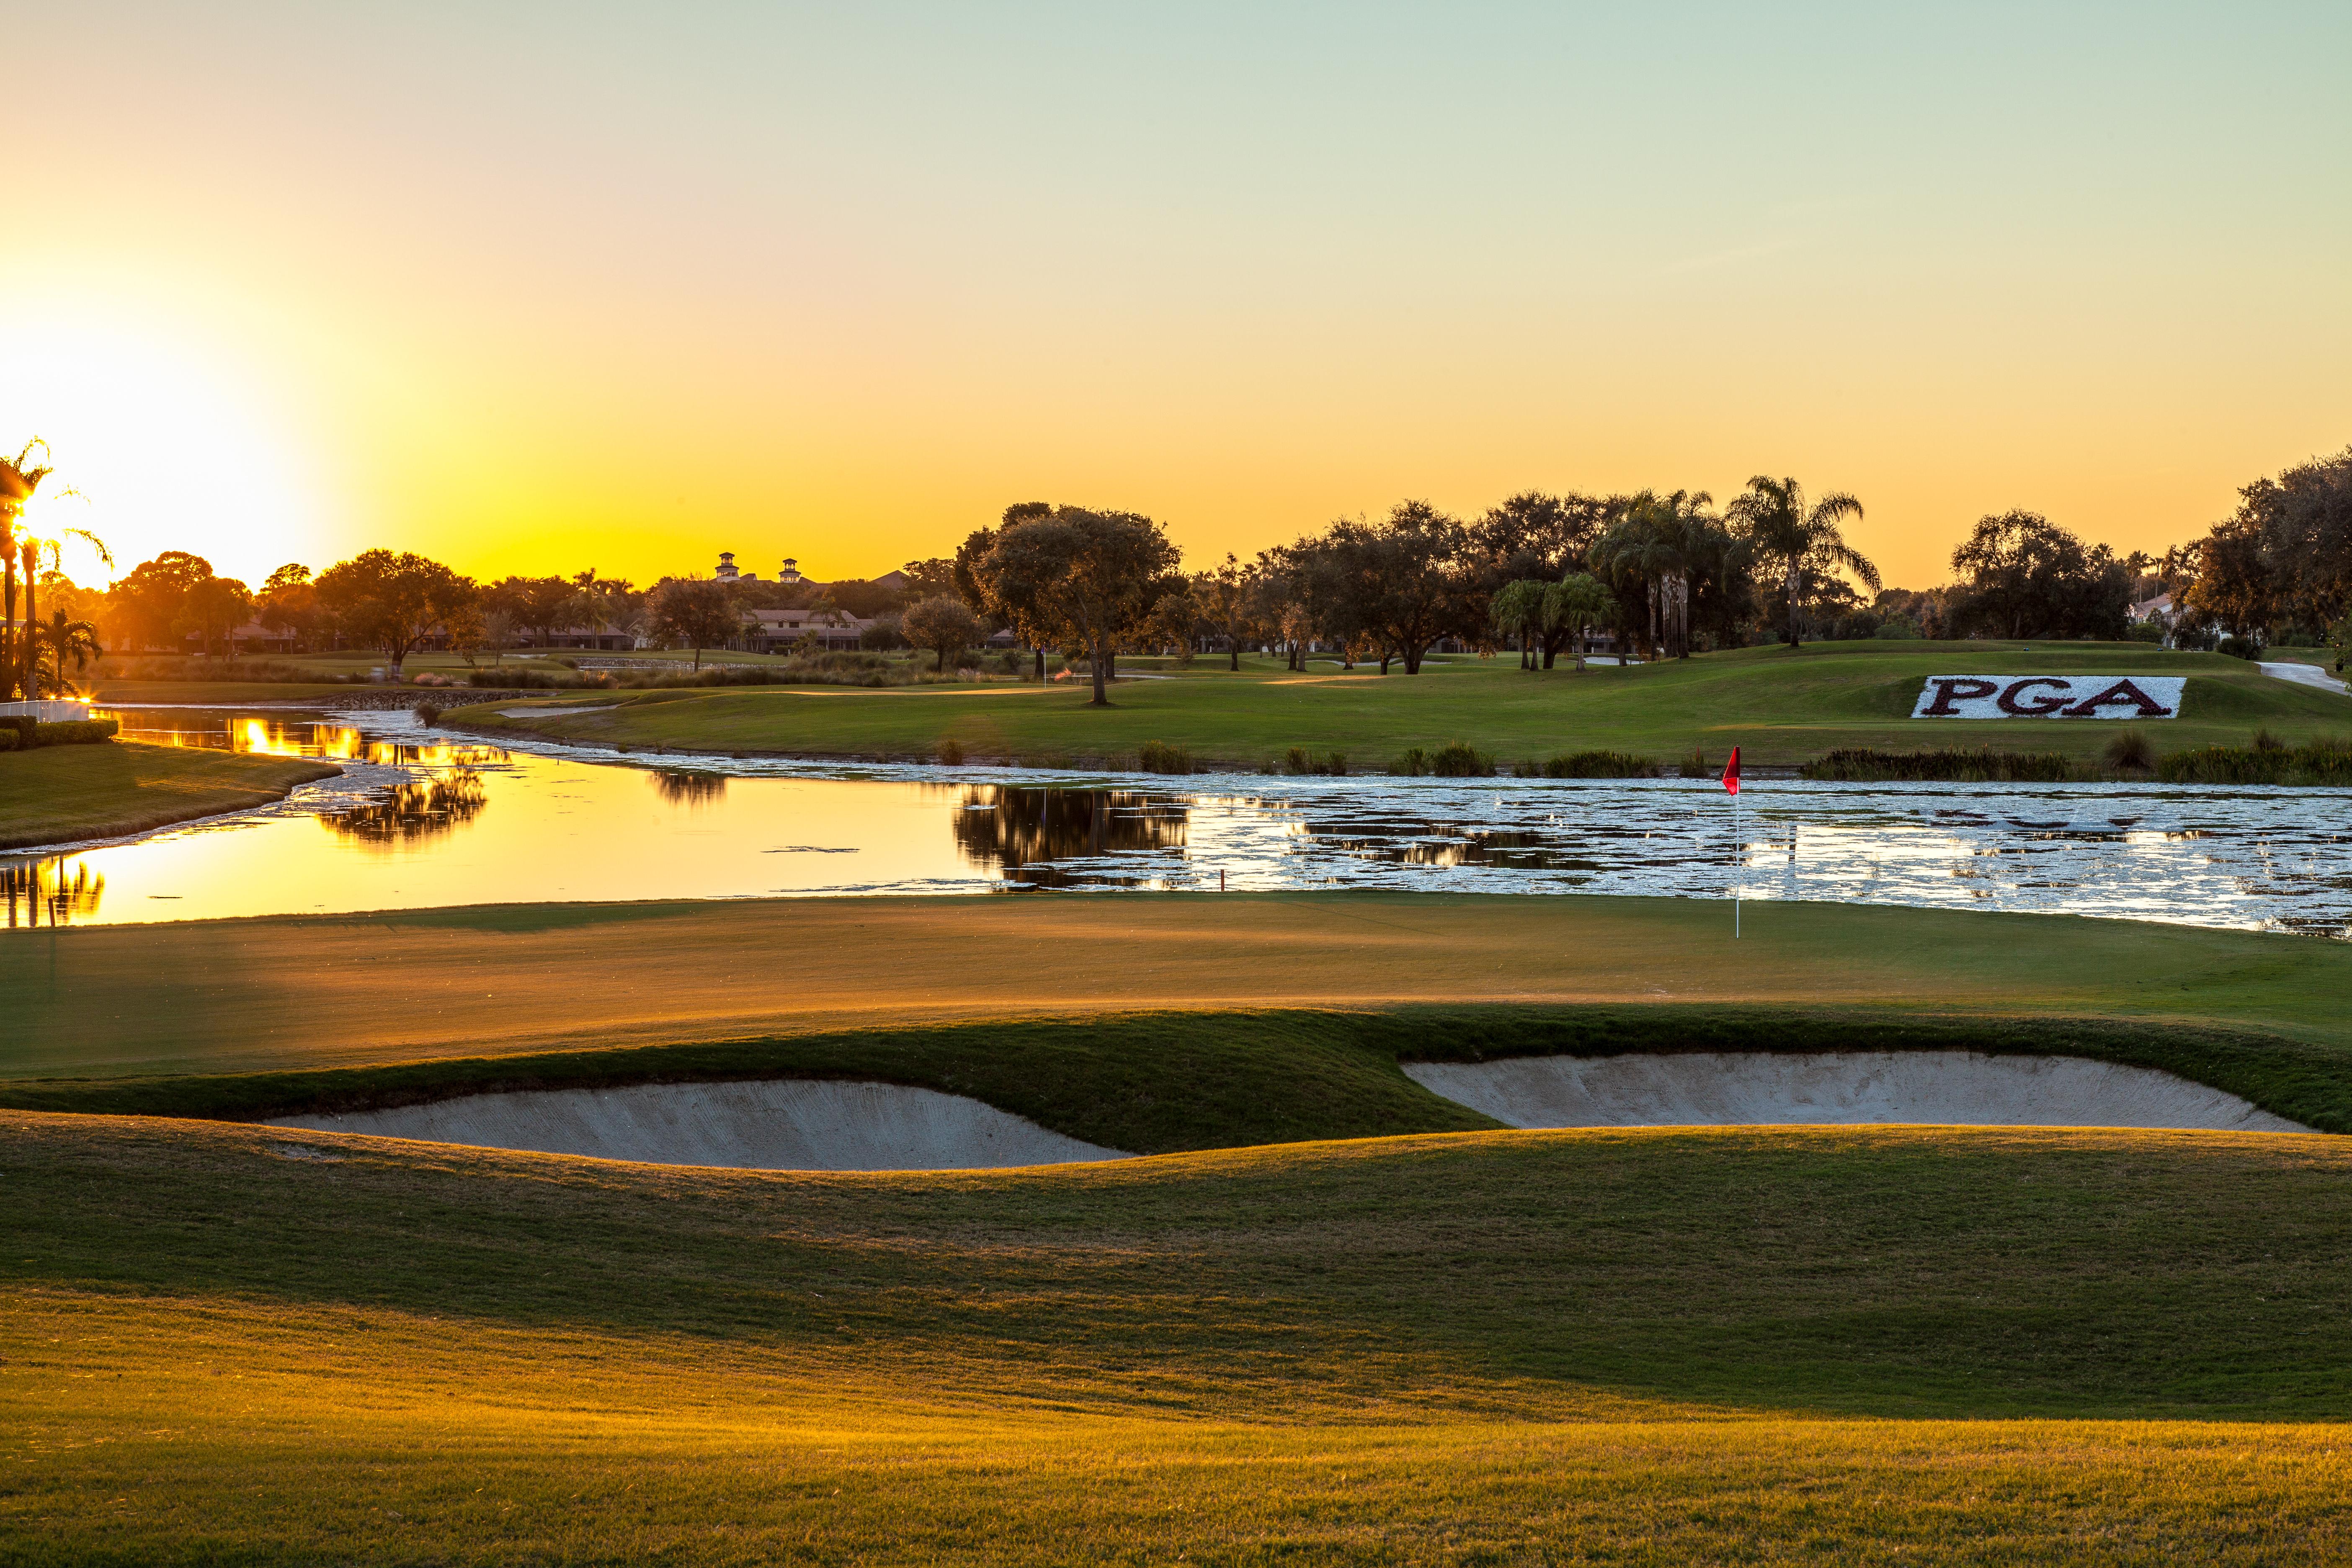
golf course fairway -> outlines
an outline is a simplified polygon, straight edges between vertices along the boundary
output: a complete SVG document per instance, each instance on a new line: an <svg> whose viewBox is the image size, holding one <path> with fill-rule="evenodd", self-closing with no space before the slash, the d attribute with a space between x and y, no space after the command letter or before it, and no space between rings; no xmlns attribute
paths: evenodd
<svg viewBox="0 0 2352 1568"><path fill-rule="evenodd" d="M576 693L534 704L507 700L453 710L446 721L482 733L683 752L931 760L950 742L965 759L1054 766L1133 767L1147 742L1181 749L1198 767L1281 773L1289 749L1344 753L1354 773L1389 773L1403 751L1465 741L1504 767L1595 748L1636 753L1671 769L1698 751L1719 765L1736 743L1753 765L1796 765L1836 748L1988 747L2056 752L2092 765L2125 724L2112 721L1913 720L1924 680L1937 674L2147 674L2188 678L2179 717L2142 725L2160 752L2211 744L2246 746L2260 728L2296 744L2352 731L2352 702L2340 694L2270 677L2242 659L2134 644L1871 642L1747 648L1646 665L1523 672L1507 658L1450 658L1410 677L1317 661L1303 674L1255 658L1237 674L1206 663L1119 683L1109 709L1090 708L1084 683L970 685L872 689L847 687L676 689L597 693L588 711Z"/></svg>

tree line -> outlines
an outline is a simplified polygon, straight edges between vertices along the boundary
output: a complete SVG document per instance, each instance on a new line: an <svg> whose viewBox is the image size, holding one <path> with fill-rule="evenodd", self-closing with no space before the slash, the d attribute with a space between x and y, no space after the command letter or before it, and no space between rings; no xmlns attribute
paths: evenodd
<svg viewBox="0 0 2352 1568"><path fill-rule="evenodd" d="M2232 515L2213 524L2205 536L2168 552L2160 563L2160 578L2174 595L2177 623L2199 630L2219 629L2245 643L2249 651L2269 645L2336 647L2339 669L2352 637L2352 446L2343 452L2305 463L2243 487Z"/></svg>
<svg viewBox="0 0 2352 1568"><path fill-rule="evenodd" d="M1703 490L1516 494L1470 518L1408 499L1377 518L1343 518L1286 544L1188 572L1160 523L1140 513L1037 501L1014 504L945 557L907 563L903 583L782 584L675 576L646 588L593 571L479 583L417 553L373 549L316 573L289 563L253 589L190 552L171 550L136 566L102 593L77 588L57 570L57 542L20 542L12 531L21 505L48 471L27 449L0 471L0 584L9 626L0 662L10 693L61 684L66 662L94 657L101 629L116 646L197 646L223 654L249 620L306 649L352 645L381 649L394 668L427 640L469 653L577 630L699 651L740 640L751 607L797 607L870 620L864 646L933 649L943 671L961 651L1003 630L1033 652L1041 679L1048 651L1087 667L1101 701L1119 654L1143 651L1276 654L1299 669L1312 648L1412 676L1441 644L1516 653L1524 668L1549 669L1565 654L1582 665L1595 636L1650 660L1753 643L1909 637L2097 638L2226 632L2255 642L2343 638L2352 570L2352 450L2247 486L2236 514L2163 557L2117 554L2026 510L1983 516L1951 554L1952 583L1928 590L1893 588L1843 535L1865 516L1861 500L1842 491L1812 496L1794 479L1759 475L1720 509ZM2133 622L2132 605L2167 588L2175 595L2173 626ZM30 623L37 595L52 618L19 631L19 584Z"/></svg>

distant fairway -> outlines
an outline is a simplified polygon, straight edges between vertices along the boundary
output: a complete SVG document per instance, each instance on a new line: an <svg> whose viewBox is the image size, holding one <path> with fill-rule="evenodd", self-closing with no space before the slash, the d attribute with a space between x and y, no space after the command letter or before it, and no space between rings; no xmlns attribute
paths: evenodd
<svg viewBox="0 0 2352 1568"><path fill-rule="evenodd" d="M1466 1134L1201 1154L1030 1173L810 1177L666 1169L227 1127L0 1113L0 1175L10 1195L9 1267L0 1290L0 1557L11 1562L1866 1562L2324 1561L2342 1556L2352 1509L2352 1155L2322 1137L1923 1130Z"/></svg>
<svg viewBox="0 0 2352 1568"><path fill-rule="evenodd" d="M1870 642L1746 649L1648 666L1521 672L1513 655L1484 661L1463 655L1410 677L1317 662L1302 677L1260 658L1236 676L1214 660L1118 685L1111 710L1090 709L1078 684L867 690L851 688L691 689L616 694L618 708L587 714L509 717L488 706L456 710L452 723L600 744L831 757L929 758L951 740L971 758L1058 765L1129 766L1148 741L1188 749L1199 763L1276 771L1288 748L1345 752L1356 772L1386 772L1405 749L1465 741L1508 764L1591 748L1632 751L1670 766L1698 750L1719 764L1735 743L1758 765L1794 765L1836 747L1999 746L2095 759L2122 723L2076 721L1917 721L1908 718L1925 678L1935 673L2151 673L2189 677L2181 718L2143 725L2162 751L2216 743L2245 745L2259 727L2294 742L2352 730L2352 699L2267 677L2244 660L2133 645Z"/></svg>

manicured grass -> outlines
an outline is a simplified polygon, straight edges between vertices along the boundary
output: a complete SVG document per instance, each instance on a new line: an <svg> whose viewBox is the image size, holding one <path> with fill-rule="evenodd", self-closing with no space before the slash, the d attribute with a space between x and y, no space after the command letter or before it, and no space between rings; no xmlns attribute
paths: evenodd
<svg viewBox="0 0 2352 1568"><path fill-rule="evenodd" d="M761 1070L846 1072L887 1049L877 1031L979 1020L1003 1032L1031 1020L1162 1011L1221 1015L1180 1039L1151 1023L1108 1056L1132 1056L1139 1092L1216 1068L1282 1137L1383 1131L1388 1123L1323 1120L1281 1080L1286 1053L1322 1062L1542 1048L1807 1047L1937 1042L2086 1052L2167 1066L2317 1126L2342 1126L2352 943L2116 921L1813 904L1751 904L1736 943L1721 902L1662 899L1339 894L808 899L677 904L520 906L44 931L0 937L0 979L17 1026L0 1036L0 1079L289 1072L653 1045L773 1053L793 1037L866 1032ZM1015 1042L1001 1035L903 1037L893 1068L921 1083ZM1169 1124L1143 1147L1184 1147L1205 1137ZM1151 1068L1152 1040L1192 1054ZM658 1070L709 1075L685 1058ZM1399 1019L1330 1020L1329 1011Z"/></svg>
<svg viewBox="0 0 2352 1568"><path fill-rule="evenodd" d="M2319 1137L1902 1129L1472 1134L1251 1150L1030 1172L831 1176L678 1170L235 1127L0 1113L10 1265L0 1281L0 1559L42 1563L1450 1562L2318 1562L2340 1559L2352 1521L2352 1153Z"/></svg>
<svg viewBox="0 0 2352 1568"><path fill-rule="evenodd" d="M2095 759L2122 724L2109 722L1915 721L1908 717L1924 679L1936 673L2148 673L2189 676L2182 718L2145 725L2161 749L2246 742L2258 727L2296 741L2352 730L2352 700L2263 675L2246 662L2216 655L2170 653L2141 644L1868 643L1746 649L1650 666L1523 673L1511 659L1459 658L1407 678L1318 666L1300 677L1260 660L1238 677L1214 668L1118 685L1111 710L1092 710L1077 684L895 689L773 688L622 693L614 710L558 718L508 718L486 708L455 711L450 720L491 732L517 731L583 742L696 751L929 759L950 739L971 759L1130 767L1143 744L1156 741L1191 752L1198 762L1273 772L1288 748L1345 752L1356 772L1386 772L1404 750L1464 740L1507 765L1595 748L1636 752L1671 766L1697 749L1719 764L1734 743L1757 765L1796 765L1834 747L2011 746Z"/></svg>
<svg viewBox="0 0 2352 1568"><path fill-rule="evenodd" d="M332 763L116 742L0 752L0 848L112 837L212 815L247 809L281 799L299 784L341 773Z"/></svg>

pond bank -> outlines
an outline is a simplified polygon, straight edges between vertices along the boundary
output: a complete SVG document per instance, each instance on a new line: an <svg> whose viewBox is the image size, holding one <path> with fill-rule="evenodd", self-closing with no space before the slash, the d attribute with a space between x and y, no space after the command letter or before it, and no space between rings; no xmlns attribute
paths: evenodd
<svg viewBox="0 0 2352 1568"><path fill-rule="evenodd" d="M300 784L337 775L342 769L329 762L112 742L0 753L0 850L126 836L282 801Z"/></svg>

